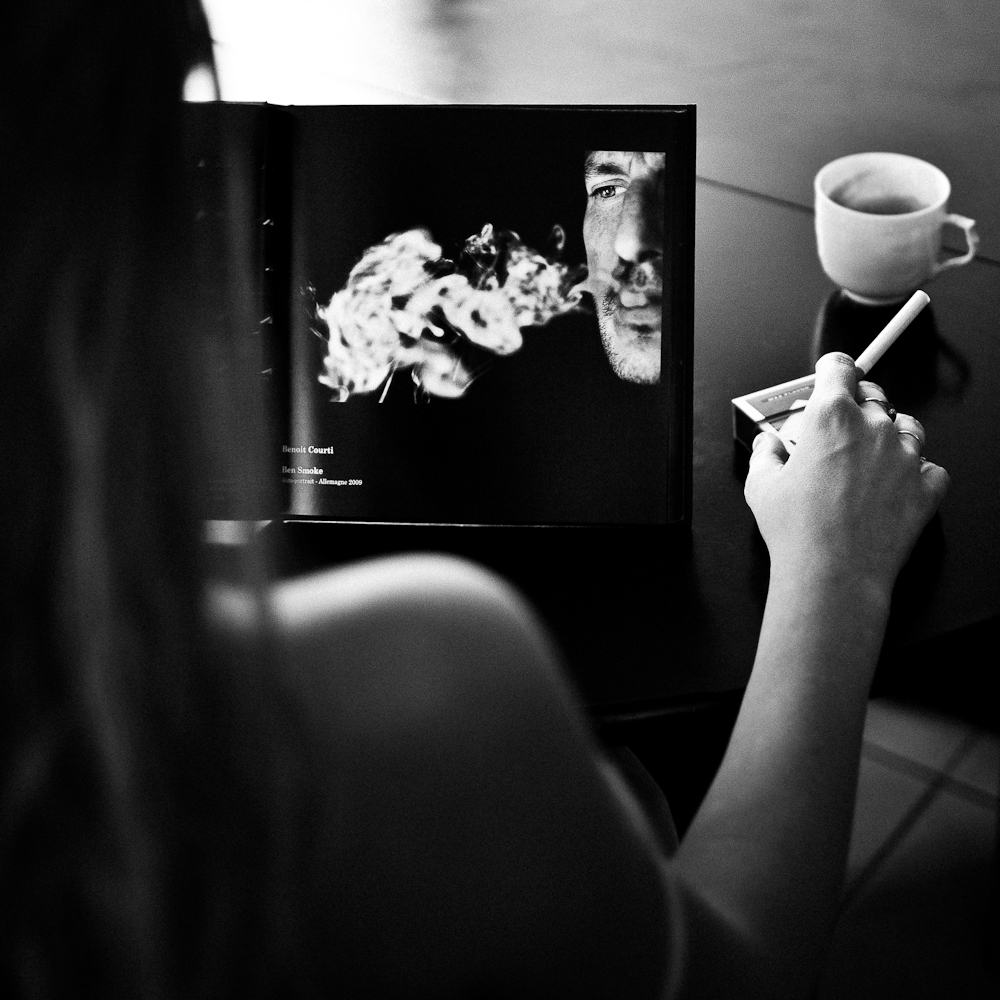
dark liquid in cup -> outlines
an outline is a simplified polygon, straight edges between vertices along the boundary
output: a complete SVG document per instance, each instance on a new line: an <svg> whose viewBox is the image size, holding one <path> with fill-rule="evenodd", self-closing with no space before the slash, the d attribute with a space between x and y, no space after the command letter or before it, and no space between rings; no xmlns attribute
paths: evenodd
<svg viewBox="0 0 1000 1000"><path fill-rule="evenodd" d="M920 201L912 196L901 195L844 196L835 192L831 196L832 200L845 207L868 214L887 215L905 214L917 211L924 207Z"/></svg>

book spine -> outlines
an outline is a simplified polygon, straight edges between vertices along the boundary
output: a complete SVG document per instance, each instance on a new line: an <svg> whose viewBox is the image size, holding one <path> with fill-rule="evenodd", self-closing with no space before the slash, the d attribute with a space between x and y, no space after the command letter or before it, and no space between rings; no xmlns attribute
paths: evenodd
<svg viewBox="0 0 1000 1000"><path fill-rule="evenodd" d="M281 482L281 446L288 441L291 427L290 348L292 296L291 270L294 168L294 117L280 108L268 107L260 172L259 228L261 244L261 320L259 325L262 376L264 380L267 412L266 471L276 484L279 514L287 513L290 503L290 489Z"/></svg>

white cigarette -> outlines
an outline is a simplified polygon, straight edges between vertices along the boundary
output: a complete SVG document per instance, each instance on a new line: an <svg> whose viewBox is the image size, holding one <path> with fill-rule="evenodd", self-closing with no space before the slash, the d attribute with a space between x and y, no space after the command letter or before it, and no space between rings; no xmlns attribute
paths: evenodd
<svg viewBox="0 0 1000 1000"><path fill-rule="evenodd" d="M857 359L855 365L866 375L874 365L929 302L929 297L923 290L917 290L913 294Z"/></svg>

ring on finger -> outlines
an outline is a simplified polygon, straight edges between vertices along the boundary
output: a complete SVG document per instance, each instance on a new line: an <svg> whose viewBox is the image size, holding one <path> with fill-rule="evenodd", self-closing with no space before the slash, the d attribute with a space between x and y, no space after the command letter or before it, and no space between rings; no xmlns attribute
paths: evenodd
<svg viewBox="0 0 1000 1000"><path fill-rule="evenodd" d="M885 399L873 396L865 396L863 402L867 403L875 403L882 408L890 420L895 420L897 412L895 408Z"/></svg>
<svg viewBox="0 0 1000 1000"><path fill-rule="evenodd" d="M914 439L918 447L918 454L921 452L924 446L924 442L918 434L912 431L901 429L897 429L897 433L901 436L905 435ZM922 456L920 460L925 461Z"/></svg>

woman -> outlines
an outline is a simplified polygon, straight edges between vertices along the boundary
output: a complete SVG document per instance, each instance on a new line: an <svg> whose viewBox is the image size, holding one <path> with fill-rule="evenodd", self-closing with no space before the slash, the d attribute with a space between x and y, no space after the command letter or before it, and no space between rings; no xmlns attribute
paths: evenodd
<svg viewBox="0 0 1000 1000"><path fill-rule="evenodd" d="M2 190L10 194L0 257L5 486L0 532L3 597L0 796L0 991L7 997L227 995L526 996L805 995L821 965L843 879L865 706L897 571L947 488L947 473L920 458L923 430L910 416L891 421L845 355L824 356L798 448L789 460L775 437L758 438L745 490L772 558L772 579L756 662L729 750L706 800L673 858L591 739L541 624L506 584L474 566L435 556L388 559L273 586L254 551L235 581L214 581L201 562L199 485L243 436L255 410L202 385L206 359L221 350L192 301L178 98L188 72L210 61L210 40L196 1L38 0L0 13ZM233 314L243 315L236 242ZM260 490L251 466L242 494Z"/></svg>

